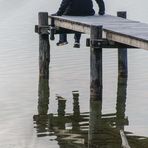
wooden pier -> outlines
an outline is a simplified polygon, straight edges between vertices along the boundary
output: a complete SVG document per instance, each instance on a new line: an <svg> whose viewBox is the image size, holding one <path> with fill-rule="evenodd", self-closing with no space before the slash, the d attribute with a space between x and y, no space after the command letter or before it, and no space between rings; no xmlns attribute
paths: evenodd
<svg viewBox="0 0 148 148"><path fill-rule="evenodd" d="M137 48L144 49L148 50L148 24L142 23L135 21L126 19L126 12L117 12L117 16L106 15L102 16L97 15L93 16L84 16L86 17L78 16L49 16L47 12L39 12L39 24L35 26L35 32L39 34L39 66L40 70L39 71L40 77L48 78L49 72L50 52L49 35L51 40L54 40L54 35L59 34L63 32L66 33L71 33L80 32L91 36L86 40L87 46L90 46L90 82L90 89L91 99L96 100L102 100L102 94L101 96L102 88L102 48L118 48L118 75L127 78L128 73L127 54L127 48Z"/></svg>
<svg viewBox="0 0 148 148"><path fill-rule="evenodd" d="M126 89L128 72L127 53L127 48L137 48L144 49L148 50L148 24L138 22L126 19L126 12L118 12L116 16L107 15L101 16L97 15L93 16L87 16L83 17L77 16L49 16L47 12L40 12L38 16L39 20L39 24L35 26L35 32L39 34L39 88L38 115L33 116L36 123L39 136L44 136L43 132L47 132L46 129L47 129L46 125L48 125L49 131L52 131L57 137L61 144L63 139L68 141L69 137L61 139L59 138L64 136L63 133L71 137L77 136L79 137L83 137L84 141L89 141L89 143L78 143L81 148L83 144L92 145L97 141L96 145L97 144L101 145L104 140L106 144L111 141L119 147L122 140L122 147L129 148L128 141L133 148L135 144L142 146L143 142L147 148L148 139L144 137L134 136L133 137L124 131L124 126L128 124L128 120L125 116L126 98ZM54 41L54 35L62 33L74 33L79 32L90 35L90 38L86 39L86 46L90 47L90 112L89 116L80 113L78 98L78 94L73 94L74 105L73 109L74 113L65 115L66 100L58 100L58 116L53 116L53 114L47 115L48 109L49 99L49 88L48 83L49 73L50 51L50 46L49 39ZM102 81L102 52L103 48L118 48L118 85L117 96L116 113L110 114L102 114L102 90L103 86ZM86 130L80 131L81 128L79 124L80 122L84 123L84 126L88 125L86 122L89 118L89 131L86 137ZM72 132L68 133L65 128L66 123L72 123ZM102 131L102 125L105 125L105 127ZM108 141L105 141L107 135L108 137ZM78 136L78 130L81 134ZM96 130L98 135L96 137ZM112 124L113 128L110 128ZM119 136L119 130L121 136ZM102 137L105 139L100 139ZM51 123L51 125L47 124ZM76 132L75 134L74 129Z"/></svg>
<svg viewBox="0 0 148 148"><path fill-rule="evenodd" d="M86 17L78 16L60 16L62 17L56 16L49 16L50 21L51 20L54 19L54 23L55 27L59 27L64 28L75 31L81 32L87 34L91 34L91 26L102 26L102 30L103 34L102 38L111 41L124 44L127 45L148 50L148 24L137 22L139 21L134 21L122 18L121 17L126 17L126 16L123 12L119 13L118 11L118 16L120 17L115 16L107 15L101 16L97 15L93 16L84 16Z"/></svg>

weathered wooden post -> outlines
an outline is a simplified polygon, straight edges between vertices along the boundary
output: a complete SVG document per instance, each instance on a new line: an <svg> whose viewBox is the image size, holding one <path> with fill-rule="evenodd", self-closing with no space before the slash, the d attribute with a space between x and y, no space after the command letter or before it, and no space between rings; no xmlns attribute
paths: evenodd
<svg viewBox="0 0 148 148"><path fill-rule="evenodd" d="M38 30L39 36L39 73L40 77L47 78L49 77L49 69L50 55L50 51L49 36L48 31L49 27L48 20L48 13L46 12L39 12L38 17L38 22L39 24L38 28L39 32Z"/></svg>
<svg viewBox="0 0 148 148"><path fill-rule="evenodd" d="M55 39L54 35L55 29L54 18L51 18L50 31L50 40L54 40Z"/></svg>
<svg viewBox="0 0 148 148"><path fill-rule="evenodd" d="M102 26L91 26L90 39L90 115L89 126L88 143L89 147L92 147L92 145L95 145L96 137L96 132L99 126L100 125L98 125L101 120L102 98L102 48L100 47L102 39Z"/></svg>
<svg viewBox="0 0 148 148"><path fill-rule="evenodd" d="M128 59L127 54L127 48L118 48L118 75L123 77L127 77L128 73L128 68L127 57ZM127 15L128 14L124 11L119 11L118 13L117 11L117 16L123 18L127 18L126 14Z"/></svg>
<svg viewBox="0 0 148 148"><path fill-rule="evenodd" d="M90 41L91 42L90 49L90 99L93 100L102 100L102 48L99 47L100 43L102 39L102 26L91 26Z"/></svg>

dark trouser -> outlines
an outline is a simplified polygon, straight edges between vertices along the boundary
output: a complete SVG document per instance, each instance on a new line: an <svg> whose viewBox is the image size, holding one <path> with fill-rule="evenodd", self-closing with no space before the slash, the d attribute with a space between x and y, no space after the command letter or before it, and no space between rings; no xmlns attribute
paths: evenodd
<svg viewBox="0 0 148 148"><path fill-rule="evenodd" d="M80 32L76 32L74 36L75 42L80 43L81 33Z"/></svg>
<svg viewBox="0 0 148 148"><path fill-rule="evenodd" d="M65 33L63 33L59 35L59 41L62 42L67 42L67 34Z"/></svg>
<svg viewBox="0 0 148 148"><path fill-rule="evenodd" d="M60 42L67 42L67 34L66 33L62 33L61 35L60 33ZM75 42L79 42L78 43L80 42L81 34L80 32L76 32L74 35Z"/></svg>

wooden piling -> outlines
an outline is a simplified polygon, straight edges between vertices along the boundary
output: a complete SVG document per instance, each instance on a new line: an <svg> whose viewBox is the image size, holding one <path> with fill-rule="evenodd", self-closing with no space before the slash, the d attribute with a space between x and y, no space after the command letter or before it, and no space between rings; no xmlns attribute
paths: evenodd
<svg viewBox="0 0 148 148"><path fill-rule="evenodd" d="M54 18L51 18L50 31L50 40L54 40L55 39L54 35L55 29Z"/></svg>
<svg viewBox="0 0 148 148"><path fill-rule="evenodd" d="M40 30L39 37L39 73L40 77L44 78L48 78L49 76L49 70L50 54L50 50L49 37L47 29L48 27L48 13L46 12L39 12L38 17L38 21Z"/></svg>
<svg viewBox="0 0 148 148"><path fill-rule="evenodd" d="M128 73L128 68L127 57L128 59L127 54L127 48L118 48L118 75L123 77L127 77ZM127 15L126 11L119 11L118 13L117 11L117 16L123 18L127 19L125 18L127 18Z"/></svg>
<svg viewBox="0 0 148 148"><path fill-rule="evenodd" d="M90 37L91 41L90 52L90 99L93 100L102 100L102 48L99 47L98 42L95 41L97 40L101 40L102 38L102 26L91 26L91 32Z"/></svg>

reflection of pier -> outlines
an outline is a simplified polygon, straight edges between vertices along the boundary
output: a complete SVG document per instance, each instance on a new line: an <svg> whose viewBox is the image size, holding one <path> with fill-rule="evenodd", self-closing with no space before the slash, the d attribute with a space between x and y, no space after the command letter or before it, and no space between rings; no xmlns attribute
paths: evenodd
<svg viewBox="0 0 148 148"><path fill-rule="evenodd" d="M120 133L120 130L123 130L125 134L129 144L133 148L148 148L148 139L144 137L136 136L129 132L124 131L124 126L128 125L128 120L125 116L126 104L126 94L127 78L123 78L119 77L118 82L117 98L116 109L116 113L102 114L102 100L98 100L90 99L90 112L80 113L79 96L79 92L73 92L73 113L65 113L66 104L66 100L62 99L58 99L58 107L57 114L47 114L48 110L49 96L49 90L48 81L40 79L39 83L39 88L38 115L34 115L34 121L37 132L38 137L45 136L56 136L56 139L60 148L116 148L120 148L123 143Z"/></svg>

